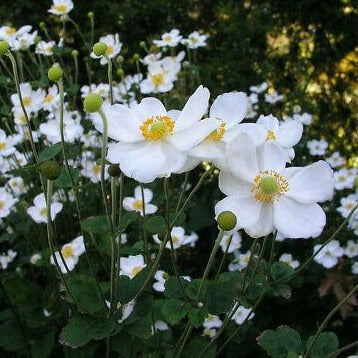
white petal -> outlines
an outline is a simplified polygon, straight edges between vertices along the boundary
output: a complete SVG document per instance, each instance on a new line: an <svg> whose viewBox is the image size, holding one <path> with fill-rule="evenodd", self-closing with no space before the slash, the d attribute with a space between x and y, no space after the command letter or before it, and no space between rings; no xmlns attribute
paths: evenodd
<svg viewBox="0 0 358 358"><path fill-rule="evenodd" d="M248 103L246 94L242 92L231 92L229 93L225 93L217 97L213 103L210 110L210 117L220 119L226 122L227 129L238 123L242 121L246 115Z"/></svg>
<svg viewBox="0 0 358 358"><path fill-rule="evenodd" d="M167 141L176 147L179 151L188 151L201 142L213 131L219 127L220 123L219 121L212 119L206 119L193 124L190 129L187 129L179 132L175 131L173 135L167 138Z"/></svg>
<svg viewBox="0 0 358 358"><path fill-rule="evenodd" d="M134 210L134 206L135 198L131 197L125 197L123 200L123 205L124 209L128 211L132 211Z"/></svg>
<svg viewBox="0 0 358 358"><path fill-rule="evenodd" d="M166 159L166 167L162 169L161 177L166 176L168 176L173 173L177 173L181 171L185 164L186 164L188 155L186 155L188 154L178 150L177 148L170 144L165 142L162 142L162 151Z"/></svg>
<svg viewBox="0 0 358 358"><path fill-rule="evenodd" d="M278 144L272 141L268 141L260 145L257 149L257 153L258 163L260 171L270 170L274 170L280 172L285 168L287 156L285 150Z"/></svg>
<svg viewBox="0 0 358 358"><path fill-rule="evenodd" d="M153 197L153 193L150 189L144 188L143 191L144 201L145 203L149 203L152 199ZM135 188L134 195L137 200L142 200L142 193L140 185Z"/></svg>
<svg viewBox="0 0 358 358"><path fill-rule="evenodd" d="M225 151L225 143L218 141L205 140L190 150L189 153L190 155L194 156L203 160L209 160L215 158L224 157Z"/></svg>
<svg viewBox="0 0 358 358"><path fill-rule="evenodd" d="M161 101L153 97L147 97L149 98L145 98L137 105L133 106L133 111L139 119L141 121L143 121L151 117L160 116L166 116L167 112L164 106L161 102Z"/></svg>
<svg viewBox="0 0 358 358"><path fill-rule="evenodd" d="M284 147L292 147L296 145L300 140L302 136L303 130L303 124L299 121L288 121L281 124L277 132L276 133L276 139L278 143Z"/></svg>
<svg viewBox="0 0 358 358"><path fill-rule="evenodd" d="M276 133L278 131L279 127L279 122L277 118L272 115L264 116L262 115L258 118L257 123L257 124L262 125L268 130L270 130Z"/></svg>
<svg viewBox="0 0 358 358"><path fill-rule="evenodd" d="M289 181L289 190L286 195L302 203L309 203L322 202L332 198L334 190L334 179L333 172L329 165L324 161L319 161L296 171Z"/></svg>
<svg viewBox="0 0 358 358"><path fill-rule="evenodd" d="M251 187L249 183L236 178L228 172L226 171L221 171L219 175L219 177L218 184L221 191L226 195L242 195L247 196L250 192Z"/></svg>
<svg viewBox="0 0 358 358"><path fill-rule="evenodd" d="M193 124L201 119L203 115L207 112L209 101L210 94L209 90L205 87L199 86L192 96L188 100L185 105L176 122L176 131L180 131L191 128Z"/></svg>
<svg viewBox="0 0 358 358"><path fill-rule="evenodd" d="M316 237L320 235L326 223L326 216L323 210L318 204L306 204L300 203L286 196L282 196L278 201L274 202L274 226L282 235L288 238L303 238Z"/></svg>
<svg viewBox="0 0 358 358"><path fill-rule="evenodd" d="M226 156L226 164L229 170L238 178L251 183L253 179L259 172L256 154L256 149L253 141L249 135L241 133L234 140L227 144L226 149L225 158Z"/></svg>
<svg viewBox="0 0 358 358"><path fill-rule="evenodd" d="M267 130L264 129L264 127L255 123L245 123L237 126L233 129L235 132L248 134L253 140L256 146L257 146L265 142L267 135Z"/></svg>
<svg viewBox="0 0 358 358"><path fill-rule="evenodd" d="M260 214L256 223L252 225L245 228L244 228L246 233L252 237L256 238L265 236L273 232L273 208L271 204L262 204L261 207Z"/></svg>

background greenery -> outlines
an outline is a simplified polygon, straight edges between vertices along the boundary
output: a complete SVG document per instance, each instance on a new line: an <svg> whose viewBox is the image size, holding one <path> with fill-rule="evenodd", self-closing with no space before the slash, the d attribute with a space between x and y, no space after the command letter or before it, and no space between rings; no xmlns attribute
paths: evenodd
<svg viewBox="0 0 358 358"><path fill-rule="evenodd" d="M89 10L95 12L95 39L105 34L118 32L124 45L122 55L130 57L135 53L144 54L139 44L142 40L156 38L162 33L175 27L187 35L194 30L200 30L210 34L209 47L199 51L197 60L200 65L201 82L210 88L213 94L234 90L248 90L249 86L268 80L278 92L285 95L286 100L277 105L280 113L292 114L292 105L299 104L306 111L314 115L314 123L309 128L309 138L325 138L330 144L330 150L338 149L343 156L351 158L351 164L355 163L358 146L358 2L353 0L244 0L125 0L117 1L101 0L77 1L72 16L89 35L89 22L86 15ZM250 337L255 337L265 329L284 324L308 334L316 329L317 324L336 302L332 294L318 299L317 284L325 278L327 272L318 265L311 265L311 269L296 282L291 300L273 299L257 310L256 317L265 317L264 325L250 325ZM60 31L61 24L49 19L50 15L46 13L51 1L28 1L0 0L0 25L10 22L17 27L30 24L37 28L40 21L45 21L52 31ZM216 182L203 189L190 218L190 227L205 236L211 234L209 215L202 214L208 210L206 203L212 195L217 196ZM357 317L353 315L344 322L336 315L329 328L337 333L342 347L357 338L358 324ZM263 351L254 343L246 342L237 353L235 345L231 345L232 352L227 352L227 356L263 356ZM300 257L308 256L311 251L312 243L300 242ZM283 251L286 245L289 252L294 252L298 245L294 243L283 243ZM181 266L190 267L190 257L183 257ZM205 241L201 240L197 249L207 251ZM73 49L80 43L73 32Z"/></svg>

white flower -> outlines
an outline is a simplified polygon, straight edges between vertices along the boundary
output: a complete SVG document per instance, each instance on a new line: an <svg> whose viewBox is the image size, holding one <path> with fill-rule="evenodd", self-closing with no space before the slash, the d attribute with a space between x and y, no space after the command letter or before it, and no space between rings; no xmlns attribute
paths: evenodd
<svg viewBox="0 0 358 358"><path fill-rule="evenodd" d="M35 53L38 54L46 56L52 56L53 54L53 49L55 45L56 47L56 42L54 41L50 41L48 42L44 41L40 41L36 46Z"/></svg>
<svg viewBox="0 0 358 358"><path fill-rule="evenodd" d="M160 52L158 53L151 53L147 54L144 58L140 60L142 63L148 66L149 64L157 62L161 58L162 54Z"/></svg>
<svg viewBox="0 0 358 358"><path fill-rule="evenodd" d="M122 47L122 44L119 39L119 35L118 34L112 35L113 34L109 34L105 36L104 36L99 39L99 42L105 43L108 47L106 52L105 54L110 58L115 58L119 53ZM106 65L107 61L105 57L103 56L97 56L92 52L90 56L93 58L100 58L100 64L102 65Z"/></svg>
<svg viewBox="0 0 358 358"><path fill-rule="evenodd" d="M358 242L354 242L353 240L349 240L347 243L347 245L344 250L344 254L348 257L350 257L350 258L358 256Z"/></svg>
<svg viewBox="0 0 358 358"><path fill-rule="evenodd" d="M0 157L3 156L8 156L12 154L16 151L15 145L18 144L18 137L9 135L10 136L7 136L4 130L0 129Z"/></svg>
<svg viewBox="0 0 358 358"><path fill-rule="evenodd" d="M346 197L341 198L340 202L341 206L337 208L337 211L341 213L342 217L347 218L348 216L355 206L357 206L358 202L358 195L356 194L351 194Z"/></svg>
<svg viewBox="0 0 358 358"><path fill-rule="evenodd" d="M314 258L314 260L318 263L322 265L326 268L331 268L335 266L338 262L338 258L342 257L344 253L344 251L342 247L340 247L340 243L336 240L333 240L327 244ZM314 253L315 253L323 246L319 244L314 246Z"/></svg>
<svg viewBox="0 0 358 358"><path fill-rule="evenodd" d="M28 114L33 113L37 113L42 107L43 100L45 96L45 92L40 88L34 91L29 83L20 83L20 89L24 106ZM17 109L21 109L20 99L17 93L11 94L11 101L13 105L12 111L16 111Z"/></svg>
<svg viewBox="0 0 358 358"><path fill-rule="evenodd" d="M66 264L63 263L61 256L59 252L55 252L56 259L60 267L62 273L67 273L66 265L68 270L72 271L78 262L79 257L85 252L85 248L83 240L83 236L79 236L73 240L69 243L62 246L61 251L62 256ZM55 260L52 255L50 260L51 264L55 265Z"/></svg>
<svg viewBox="0 0 358 358"><path fill-rule="evenodd" d="M272 104L274 104L283 99L283 95L280 95L276 92L278 91L273 91L269 93L265 93L265 97L264 97L266 102Z"/></svg>
<svg viewBox="0 0 358 358"><path fill-rule="evenodd" d="M241 248L241 244L242 238L240 233L238 232L236 232L231 235L224 235L220 243L220 246L223 252L231 253L235 251L235 250L239 250Z"/></svg>
<svg viewBox="0 0 358 358"><path fill-rule="evenodd" d="M0 267L1 269L5 269L9 266L7 265L12 262L17 255L17 252L14 251L10 249L10 250L7 251L7 253L4 253L0 255Z"/></svg>
<svg viewBox="0 0 358 358"><path fill-rule="evenodd" d="M217 331L216 329L212 329L204 328L203 332L203 336L205 336L210 338L214 338L216 335Z"/></svg>
<svg viewBox="0 0 358 358"><path fill-rule="evenodd" d="M16 196L20 196L22 194L26 192L27 188L24 183L23 179L20 177L12 177L7 183L7 184L11 190ZM1 203L0 206L1 208Z"/></svg>
<svg viewBox="0 0 358 358"><path fill-rule="evenodd" d="M312 122L312 115L308 113L304 112L306 113L298 114L294 114L292 119L300 121L302 124L306 125L310 125Z"/></svg>
<svg viewBox="0 0 358 358"><path fill-rule="evenodd" d="M157 320L154 325L155 330L158 331L165 331L169 329L168 324L165 322L161 320Z"/></svg>
<svg viewBox="0 0 358 358"><path fill-rule="evenodd" d="M72 1L70 0L53 0L53 3L51 7L48 11L50 13L56 15L65 15L67 14L73 9L74 5Z"/></svg>
<svg viewBox="0 0 358 358"><path fill-rule="evenodd" d="M132 313L134 309L136 303L135 300L132 300L127 303L123 305L122 310L122 318L118 320L118 323L121 323L127 319Z"/></svg>
<svg viewBox="0 0 358 358"><path fill-rule="evenodd" d="M81 174L82 175L88 178L94 183L99 183L101 180L101 165L94 161L83 158L81 164L82 165ZM109 177L108 170L108 165L105 165L104 173L104 177L105 181Z"/></svg>
<svg viewBox="0 0 358 358"><path fill-rule="evenodd" d="M39 32L35 31L33 33L27 32L22 33L21 36L18 32L17 37L13 40L11 46L14 51L20 51L20 50L24 51L29 49L29 47L33 45L38 34L38 33Z"/></svg>
<svg viewBox="0 0 358 358"><path fill-rule="evenodd" d="M204 321L203 326L203 327L208 329L215 328L219 328L221 327L223 322L222 321L218 315L216 315L208 314Z"/></svg>
<svg viewBox="0 0 358 358"><path fill-rule="evenodd" d="M40 253L37 253L33 254L30 258L30 260L29 260L31 264L36 265L38 261L42 258L42 255Z"/></svg>
<svg viewBox="0 0 358 358"><path fill-rule="evenodd" d="M312 140L307 142L307 146L309 150L309 153L314 156L323 156L326 152L327 147L328 149L328 143L324 139L320 140L316 140L314 139Z"/></svg>
<svg viewBox="0 0 358 358"><path fill-rule="evenodd" d="M239 126L241 132L249 134L254 141L256 146L261 145L266 142L276 142L287 152L287 161L291 161L295 155L293 148L301 139L303 131L303 126L301 122L293 120L294 121L285 121L280 123L277 118L271 115L267 116L260 115L256 123L246 123Z"/></svg>
<svg viewBox="0 0 358 358"><path fill-rule="evenodd" d="M358 274L358 262L355 262L352 266L352 273L354 274ZM353 356L351 357L353 358Z"/></svg>
<svg viewBox="0 0 358 358"><path fill-rule="evenodd" d="M215 211L217 216L224 211L232 211L237 216L237 224L233 231L237 231L241 226L250 236L257 237L265 236L276 230L288 238L301 238L316 237L320 235L326 223L326 217L324 212L317 202L322 202L329 199L333 196L333 175L332 170L326 162L320 161L303 168L292 167L285 169L286 159L285 153L277 143L269 141L256 148L252 138L245 134L239 134L237 138L227 145L226 164L230 172L221 171L219 178L219 189L228 196L216 204Z"/></svg>
<svg viewBox="0 0 358 358"><path fill-rule="evenodd" d="M241 251L237 250L233 252L235 259L230 263L228 267L229 271L240 271L248 266L250 259L251 255L251 251L247 251L245 254L239 252Z"/></svg>
<svg viewBox="0 0 358 358"><path fill-rule="evenodd" d="M189 235L185 235L185 229L182 227L177 226L179 227L173 227L171 231L171 240L173 245L173 249L177 249L181 247L181 246L188 245L192 247L195 246L195 243L199 237L193 232ZM157 234L156 233L153 237L153 238L156 243L160 243L161 242ZM169 240L166 245L166 248L171 249L171 243Z"/></svg>
<svg viewBox="0 0 358 358"><path fill-rule="evenodd" d="M282 254L278 260L286 264L292 268L294 269L298 268L300 264L299 261L295 260L293 260L293 258L291 254Z"/></svg>
<svg viewBox="0 0 358 358"><path fill-rule="evenodd" d="M210 108L209 118L218 122L218 129L213 131L198 145L189 151L189 155L199 159L194 164L199 164L203 160L209 160L214 162L217 166L221 167L225 153L225 147L226 143L232 140L238 133L238 124L244 119L247 112L248 103L246 94L242 92L232 92L228 93L225 93L217 97Z"/></svg>
<svg viewBox="0 0 358 358"><path fill-rule="evenodd" d="M4 218L8 216L10 213L11 209L17 201L17 199L16 199L9 193L7 191L4 187L1 187L0 190L0 218Z"/></svg>
<svg viewBox="0 0 358 358"><path fill-rule="evenodd" d="M179 44L182 39L182 37L178 29L172 29L170 32L166 33L165 33L161 36L161 40L154 40L153 43L159 47L175 47Z"/></svg>
<svg viewBox="0 0 358 358"><path fill-rule="evenodd" d="M138 255L134 256L122 257L120 260L120 275L124 275L127 276L132 279L134 277L142 271L142 269L146 267L146 264L144 263L144 259L143 255Z"/></svg>
<svg viewBox="0 0 358 358"><path fill-rule="evenodd" d="M258 94L263 92L267 90L268 88L268 83L266 82L265 82L261 83L262 84L256 86L252 86L249 88L251 92L253 92L258 93Z"/></svg>
<svg viewBox="0 0 358 358"><path fill-rule="evenodd" d="M342 157L339 152L335 151L330 157L326 158L326 160L330 165L333 168L340 167L338 166L343 166L346 162L345 158Z"/></svg>
<svg viewBox="0 0 358 358"><path fill-rule="evenodd" d="M236 324L240 325L243 324L246 319L251 320L254 316L255 315L250 313L252 313L252 309L248 309L243 306L239 306L235 311L234 315L232 316L232 320L234 320Z"/></svg>
<svg viewBox="0 0 358 358"><path fill-rule="evenodd" d="M33 202L34 206L28 207L27 212L36 223L47 223L47 210L45 197L43 193L36 195ZM54 220L57 214L62 210L64 204L56 202L52 202L51 205L50 211L51 219Z"/></svg>
<svg viewBox="0 0 358 358"><path fill-rule="evenodd" d="M154 290L158 292L164 292L165 288L165 283L166 281L169 277L168 273L164 272L166 271L158 270L155 275L154 277L156 281L153 285Z"/></svg>
<svg viewBox="0 0 358 358"><path fill-rule="evenodd" d="M153 197L153 192L149 189L143 188L144 204L143 201L141 187L137 186L134 191L134 197L125 197L123 200L123 206L125 210L130 211L138 211L143 217L144 213L144 209L146 215L154 214L158 210L157 206L150 203Z"/></svg>
<svg viewBox="0 0 358 358"><path fill-rule="evenodd" d="M108 136L119 143L109 146L107 158L111 163L118 163L122 171L125 175L143 183L150 183L158 177L164 177L181 170L187 159L188 151L198 144L217 128L217 121L208 119L200 121L207 109L210 94L207 88L200 86L190 98L177 118L175 116L175 111L167 111L161 102L154 98L144 98L140 104L134 106L130 109L123 105L114 105L104 104L102 108L106 115L108 123ZM102 122L98 116L95 120L96 129L102 132Z"/></svg>
<svg viewBox="0 0 358 358"><path fill-rule="evenodd" d="M335 181L335 189L338 190L349 189L353 188L354 184L354 176L350 175L349 171L345 168L343 168L333 173L335 174L334 175Z"/></svg>
<svg viewBox="0 0 358 358"><path fill-rule="evenodd" d="M194 31L189 35L187 39L182 39L181 42L184 45L188 46L188 48L192 49L196 49L200 47L204 47L208 44L206 44L206 40L208 39L209 35L205 34L201 34L197 31Z"/></svg>
<svg viewBox="0 0 358 358"><path fill-rule="evenodd" d="M56 85L52 85L54 86L49 87L47 95L43 98L42 107L43 109L48 111L51 112L58 111L60 103L60 97L58 91L58 89ZM66 116L66 114L63 115Z"/></svg>

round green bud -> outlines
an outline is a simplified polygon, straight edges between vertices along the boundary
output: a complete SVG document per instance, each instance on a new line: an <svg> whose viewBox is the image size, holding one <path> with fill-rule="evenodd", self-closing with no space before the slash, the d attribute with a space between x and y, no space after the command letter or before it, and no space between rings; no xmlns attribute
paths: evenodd
<svg viewBox="0 0 358 358"><path fill-rule="evenodd" d="M270 176L265 176L261 181L259 186L261 190L264 194L271 195L276 193L278 189L278 185L274 177Z"/></svg>
<svg viewBox="0 0 358 358"><path fill-rule="evenodd" d="M46 27L46 26L45 22L41 22L40 21L39 26L41 29L45 29Z"/></svg>
<svg viewBox="0 0 358 358"><path fill-rule="evenodd" d="M118 76L119 78L120 76L120 78L124 76L124 72L123 69L119 68L118 68L116 72Z"/></svg>
<svg viewBox="0 0 358 358"><path fill-rule="evenodd" d="M0 57L4 55L4 54L8 52L9 48L9 45L7 41L2 41L4 40L0 41Z"/></svg>
<svg viewBox="0 0 358 358"><path fill-rule="evenodd" d="M120 174L120 169L118 164L110 164L108 168L108 172L109 176L114 177L118 177Z"/></svg>
<svg viewBox="0 0 358 358"><path fill-rule="evenodd" d="M91 19L92 18L94 18L94 13L95 12L91 11L87 13L87 17Z"/></svg>
<svg viewBox="0 0 358 358"><path fill-rule="evenodd" d="M119 64L121 64L124 60L123 56L120 56L120 55L116 57L115 61Z"/></svg>
<svg viewBox="0 0 358 358"><path fill-rule="evenodd" d="M220 213L217 218L217 222L221 230L222 229L224 231L229 231L234 229L237 223L237 219L235 214L230 211L224 211Z"/></svg>
<svg viewBox="0 0 358 358"><path fill-rule="evenodd" d="M40 164L40 171L41 173L46 179L51 180L55 180L60 176L61 172L61 168L58 162L54 160L49 160Z"/></svg>
<svg viewBox="0 0 358 358"><path fill-rule="evenodd" d="M101 56L105 54L108 49L108 45L102 42L97 42L93 47L93 51L96 56Z"/></svg>
<svg viewBox="0 0 358 358"><path fill-rule="evenodd" d="M74 57L78 57L79 53L78 50L74 49L73 51L72 49L71 55Z"/></svg>
<svg viewBox="0 0 358 358"><path fill-rule="evenodd" d="M92 93L88 95L87 96L84 101L84 108L87 112L91 113L99 111L103 103L103 100L101 96L97 94Z"/></svg>
<svg viewBox="0 0 358 358"><path fill-rule="evenodd" d="M41 36L37 36L35 39L35 44L37 45L40 41L41 43L42 37Z"/></svg>
<svg viewBox="0 0 358 358"><path fill-rule="evenodd" d="M139 46L145 49L146 48L146 44L145 41L141 41L139 45L141 45Z"/></svg>
<svg viewBox="0 0 358 358"><path fill-rule="evenodd" d="M133 60L137 62L141 59L140 58L139 54L134 54L133 56Z"/></svg>
<svg viewBox="0 0 358 358"><path fill-rule="evenodd" d="M63 72L60 66L56 65L55 65L51 67L48 72L48 77L50 81L54 81L54 82L58 81L62 78L63 74Z"/></svg>

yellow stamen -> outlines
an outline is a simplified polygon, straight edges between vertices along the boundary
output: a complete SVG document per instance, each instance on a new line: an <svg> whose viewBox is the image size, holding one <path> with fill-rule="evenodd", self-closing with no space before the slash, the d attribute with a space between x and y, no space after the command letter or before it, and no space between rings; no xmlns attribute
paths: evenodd
<svg viewBox="0 0 358 358"><path fill-rule="evenodd" d="M51 103L53 100L54 98L55 97L50 94L49 94L44 98L43 102L47 103Z"/></svg>
<svg viewBox="0 0 358 358"><path fill-rule="evenodd" d="M44 217L48 216L47 215L47 208L45 207L40 210L40 215Z"/></svg>
<svg viewBox="0 0 358 358"><path fill-rule="evenodd" d="M142 200L135 200L133 204L133 208L138 211L142 211L143 209L143 204Z"/></svg>
<svg viewBox="0 0 358 358"><path fill-rule="evenodd" d="M274 132L270 130L269 131L268 129L267 134L266 140L276 140L276 136Z"/></svg>
<svg viewBox="0 0 358 358"><path fill-rule="evenodd" d="M32 104L32 98L27 96L28 97L24 97L23 99L23 102L24 106L28 106Z"/></svg>
<svg viewBox="0 0 358 358"><path fill-rule="evenodd" d="M73 248L71 246L67 245L63 247L61 251L62 254L65 259L70 257L73 256L74 256Z"/></svg>
<svg viewBox="0 0 358 358"><path fill-rule="evenodd" d="M12 34L16 33L16 29L13 27L7 27L5 31L5 33L7 36L14 35Z"/></svg>
<svg viewBox="0 0 358 358"><path fill-rule="evenodd" d="M154 116L156 117L151 117L144 121L140 128L143 136L146 140L155 141L159 140L173 133L175 122L168 116Z"/></svg>
<svg viewBox="0 0 358 358"><path fill-rule="evenodd" d="M255 177L252 184L251 191L257 201L267 203L271 203L279 198L283 194L289 190L289 186L287 180L282 177L278 172L271 170L266 170Z"/></svg>
<svg viewBox="0 0 358 358"><path fill-rule="evenodd" d="M213 141L220 141L222 140L226 130L226 123L222 122L219 128L211 132L206 138L206 140Z"/></svg>
<svg viewBox="0 0 358 358"><path fill-rule="evenodd" d="M171 42L172 40L172 36L168 35L167 35L162 39L166 42Z"/></svg>
<svg viewBox="0 0 358 358"><path fill-rule="evenodd" d="M153 83L155 87L157 87L163 84L164 84L164 74L162 73L158 73L156 74L155 74L151 76L152 80Z"/></svg>
<svg viewBox="0 0 358 358"><path fill-rule="evenodd" d="M54 8L55 11L59 13L63 13L67 12L67 6L64 4L58 4L60 5L55 5Z"/></svg>
<svg viewBox="0 0 358 358"><path fill-rule="evenodd" d="M109 56L113 54L114 52L114 46L112 45L108 45L108 50L107 48L106 54Z"/></svg>
<svg viewBox="0 0 358 358"><path fill-rule="evenodd" d="M0 150L5 150L7 147L7 143L5 142L0 142Z"/></svg>
<svg viewBox="0 0 358 358"><path fill-rule="evenodd" d="M101 166L96 164L94 164L92 168L92 172L97 175L100 174L101 170Z"/></svg>
<svg viewBox="0 0 358 358"><path fill-rule="evenodd" d="M0 210L2 210L5 206L5 204L3 200L0 200Z"/></svg>
<svg viewBox="0 0 358 358"><path fill-rule="evenodd" d="M131 272L132 275L135 276L141 272L143 268L139 266L135 267L134 267Z"/></svg>

